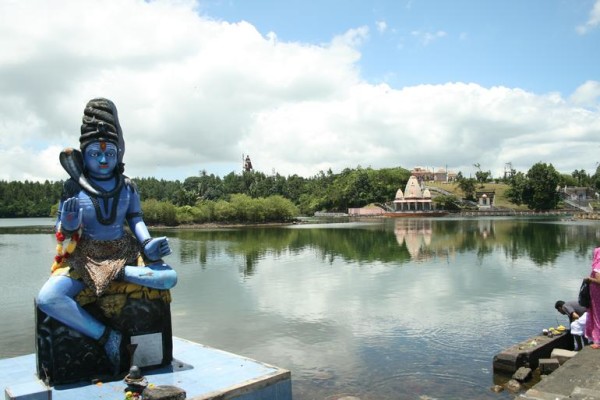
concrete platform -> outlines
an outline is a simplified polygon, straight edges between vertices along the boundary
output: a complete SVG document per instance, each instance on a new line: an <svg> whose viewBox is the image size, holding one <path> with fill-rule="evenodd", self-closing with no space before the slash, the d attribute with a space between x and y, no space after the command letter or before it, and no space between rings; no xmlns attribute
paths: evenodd
<svg viewBox="0 0 600 400"><path fill-rule="evenodd" d="M292 400L291 375L290 371L179 338L173 337L173 363L169 366L144 372L149 384L175 386L184 390L190 400L232 399L247 400ZM63 385L47 388L37 379L35 353L24 356L0 360L0 387L8 400L36 400L40 399L65 400L92 400L123 399L126 385L122 380L95 384L87 383Z"/></svg>
<svg viewBox="0 0 600 400"><path fill-rule="evenodd" d="M565 399L584 400L600 400L600 350L595 350L588 346L586 346L573 357L530 389L516 398L522 400L560 400Z"/></svg>

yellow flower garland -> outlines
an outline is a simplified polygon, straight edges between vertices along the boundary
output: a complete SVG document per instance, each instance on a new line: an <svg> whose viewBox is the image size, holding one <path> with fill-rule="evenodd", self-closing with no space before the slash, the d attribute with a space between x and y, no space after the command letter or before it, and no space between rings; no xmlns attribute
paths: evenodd
<svg viewBox="0 0 600 400"><path fill-rule="evenodd" d="M58 269L62 267L64 263L74 251L81 236L82 228L80 227L76 232L71 235L69 243L67 245L65 250L64 246L64 242L66 238L62 232L60 224L55 235L57 241L56 252L56 256L54 257L54 261L51 267L51 273Z"/></svg>

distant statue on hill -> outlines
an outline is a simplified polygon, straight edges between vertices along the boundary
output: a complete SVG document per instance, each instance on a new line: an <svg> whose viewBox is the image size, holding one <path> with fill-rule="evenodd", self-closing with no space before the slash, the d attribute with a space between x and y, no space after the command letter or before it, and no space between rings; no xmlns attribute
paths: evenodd
<svg viewBox="0 0 600 400"><path fill-rule="evenodd" d="M243 168L245 172L249 172L253 170L252 162L251 161L249 155L246 155L245 159L244 160L244 164Z"/></svg>

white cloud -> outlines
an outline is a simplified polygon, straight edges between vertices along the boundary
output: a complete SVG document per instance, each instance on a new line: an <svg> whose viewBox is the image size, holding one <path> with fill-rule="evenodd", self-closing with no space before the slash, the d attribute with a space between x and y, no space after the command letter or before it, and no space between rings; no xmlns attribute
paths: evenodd
<svg viewBox="0 0 600 400"><path fill-rule="evenodd" d="M592 107L595 106L597 107L599 104L598 100L600 99L600 82L596 81L587 81L576 89L576 91L571 95L570 100L576 105Z"/></svg>
<svg viewBox="0 0 600 400"><path fill-rule="evenodd" d="M592 9L590 12L589 17L585 24L579 25L576 29L579 34L586 34L600 25L600 0L596 0Z"/></svg>
<svg viewBox="0 0 600 400"><path fill-rule="evenodd" d="M411 35L417 38L418 38L422 45L426 46L430 44L434 41L443 38L448 35L447 34L447 33L443 31L429 32L425 32L416 30L411 32Z"/></svg>
<svg viewBox="0 0 600 400"><path fill-rule="evenodd" d="M387 23L384 21L377 21L376 23L377 31L382 34L387 30Z"/></svg>
<svg viewBox="0 0 600 400"><path fill-rule="evenodd" d="M64 0L58 8L42 0L0 2L0 14L5 22L0 26L0 125L0 156L3 162L0 180L65 179L58 163L59 148L77 146L83 106L90 98L102 96L112 99L118 107L127 146L125 157L126 174L182 180L203 170L220 175L241 169L241 153L249 154L257 171L309 176L330 168L335 172L358 166L386 167L441 166L468 174L475 162L499 176L508 161L518 170L526 170L537 161L551 162L558 170L592 169L596 161L595 141L600 127L596 82L583 84L568 101L555 94L536 95L516 88L498 87L486 88L474 83L453 83L397 88L366 83L359 74L360 47L370 39L368 27L352 29L320 46L279 40L275 32L263 35L247 22L227 23L198 16L195 2L123 0L116 1ZM442 31L432 34L416 34L424 43L446 35Z"/></svg>
<svg viewBox="0 0 600 400"><path fill-rule="evenodd" d="M384 85L376 86L364 84L356 85L340 99L290 104L261 113L254 123L254 129L245 144L251 154L261 153L263 162L277 164L279 168L305 174L314 173L316 167L325 171L330 166L335 171L355 165L382 167L400 165L409 168L418 165L433 167L448 165L450 169L467 171L472 163L479 162L497 176L501 173L504 163L511 162L519 169L526 169L540 160L552 163L558 168L566 165L567 171L573 170L581 158L563 160L564 142L584 155L600 129L600 116L596 113L572 107L554 95L538 96L516 89L498 87L487 89L474 84L426 85L394 90ZM554 151L550 152L546 146L553 146Z"/></svg>

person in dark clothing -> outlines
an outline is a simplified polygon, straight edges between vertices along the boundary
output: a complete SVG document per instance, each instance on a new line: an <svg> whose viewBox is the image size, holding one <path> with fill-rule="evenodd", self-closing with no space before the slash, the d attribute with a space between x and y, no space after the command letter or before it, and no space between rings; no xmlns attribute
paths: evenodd
<svg viewBox="0 0 600 400"><path fill-rule="evenodd" d="M555 303L555 307L558 312L564 315L567 315L570 323L580 318L587 310L587 309L579 304L578 301L570 301L566 302L561 300L559 300Z"/></svg>
<svg viewBox="0 0 600 400"><path fill-rule="evenodd" d="M570 325L570 331L574 339L574 348L576 351L581 350L584 346L588 344L588 340L584 335L587 316L587 309L579 304L578 301L570 301L566 302L559 299L555 304L555 309L562 314L568 316Z"/></svg>

